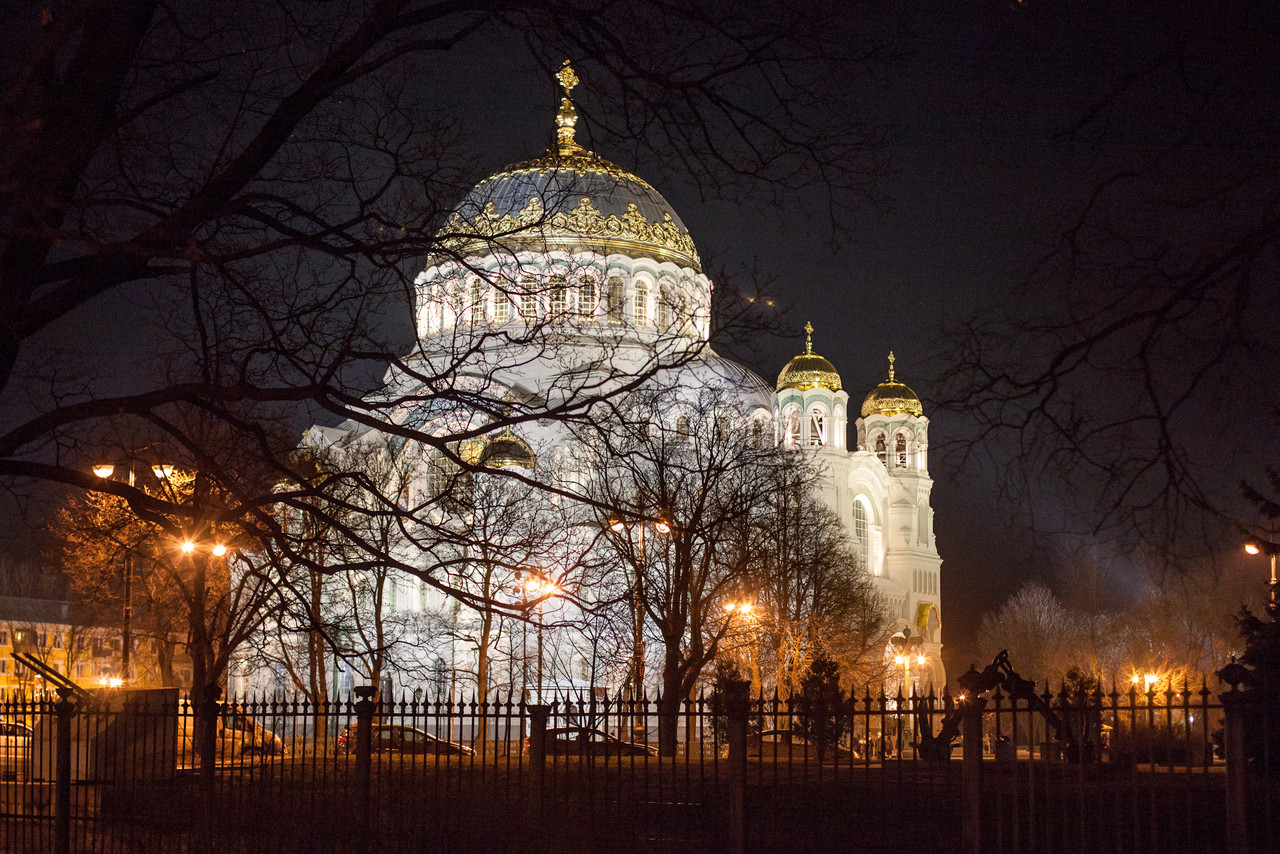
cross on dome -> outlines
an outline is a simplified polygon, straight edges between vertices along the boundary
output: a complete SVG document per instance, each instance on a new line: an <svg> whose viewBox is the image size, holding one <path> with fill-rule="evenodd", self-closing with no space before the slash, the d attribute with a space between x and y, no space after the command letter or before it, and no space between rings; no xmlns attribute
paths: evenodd
<svg viewBox="0 0 1280 854"><path fill-rule="evenodd" d="M569 60L565 60L560 70L555 75L565 93L556 117L557 131L557 151L562 156L568 156L582 150L575 137L576 126L578 116L571 100L571 90L579 83L579 79L570 64Z"/></svg>

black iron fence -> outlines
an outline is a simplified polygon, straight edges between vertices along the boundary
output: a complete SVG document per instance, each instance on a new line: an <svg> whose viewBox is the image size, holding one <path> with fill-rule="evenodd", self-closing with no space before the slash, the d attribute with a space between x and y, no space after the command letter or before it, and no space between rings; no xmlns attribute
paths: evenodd
<svg viewBox="0 0 1280 854"><path fill-rule="evenodd" d="M929 697L865 697L826 703L747 697L742 684L724 694L676 704L602 696L559 696L539 705L512 698L442 702L362 696L320 704L281 698L190 703L172 691L112 692L54 702L0 704L0 846L6 852L367 851L655 851L762 852L897 851L923 846L978 852L1238 852L1280 850L1268 717L1277 711L1247 707L1243 693L1190 690Z"/></svg>

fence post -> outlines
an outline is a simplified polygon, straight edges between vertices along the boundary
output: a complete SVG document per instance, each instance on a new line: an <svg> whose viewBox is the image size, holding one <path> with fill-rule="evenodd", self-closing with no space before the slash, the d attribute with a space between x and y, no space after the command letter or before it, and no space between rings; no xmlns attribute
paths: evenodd
<svg viewBox="0 0 1280 854"><path fill-rule="evenodd" d="M526 707L530 717L529 751L528 756L540 803L542 798L545 776L546 740L547 725L551 709L551 705L539 704L531 704Z"/></svg>
<svg viewBox="0 0 1280 854"><path fill-rule="evenodd" d="M1223 742L1227 781L1227 854L1245 854L1249 847L1247 824L1244 741L1244 705L1247 699L1244 693L1237 689L1237 683L1232 682L1228 691L1221 695L1224 713Z"/></svg>
<svg viewBox="0 0 1280 854"><path fill-rule="evenodd" d="M358 698L355 704L356 720L356 748L355 779L358 817L357 822L361 828L368 829L371 797L372 718L377 705L373 699L378 687L372 685L356 686L354 690Z"/></svg>
<svg viewBox="0 0 1280 854"><path fill-rule="evenodd" d="M71 722L77 710L77 704L71 700L72 689L65 687L57 687L58 700L54 705L56 716L56 759L55 812L55 854L70 854L71 771Z"/></svg>
<svg viewBox="0 0 1280 854"><path fill-rule="evenodd" d="M983 713L986 701L975 696L962 699L963 731L962 775L962 846L964 854L978 854L982 851L981 812L983 746Z"/></svg>
<svg viewBox="0 0 1280 854"><path fill-rule="evenodd" d="M740 680L731 680L725 686L727 722L729 789L729 834L731 854L746 854L746 775L747 723L750 703L748 682Z"/></svg>

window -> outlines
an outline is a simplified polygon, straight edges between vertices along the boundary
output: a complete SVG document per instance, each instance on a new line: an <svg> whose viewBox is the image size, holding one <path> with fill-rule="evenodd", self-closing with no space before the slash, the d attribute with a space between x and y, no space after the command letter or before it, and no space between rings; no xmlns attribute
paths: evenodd
<svg viewBox="0 0 1280 854"><path fill-rule="evenodd" d="M596 283L595 279L591 277L584 277L579 284L578 301L578 314L583 317L591 317L595 315L597 302Z"/></svg>
<svg viewBox="0 0 1280 854"><path fill-rule="evenodd" d="M493 319L496 324L504 324L509 322L510 318L510 300L507 294L501 290L495 289Z"/></svg>
<svg viewBox="0 0 1280 854"><path fill-rule="evenodd" d="M676 425L676 430L677 440L682 442L687 441L690 437L690 426L688 418L682 415L677 418Z"/></svg>
<svg viewBox="0 0 1280 854"><path fill-rule="evenodd" d="M855 498L853 504L853 512L854 532L859 544L859 552L864 571L870 570L869 559L869 536L867 515L865 506L860 498Z"/></svg>
<svg viewBox="0 0 1280 854"><path fill-rule="evenodd" d="M895 451L896 465L901 468L907 467L907 442L904 435L897 435L895 445Z"/></svg>
<svg viewBox="0 0 1280 854"><path fill-rule="evenodd" d="M552 319L558 321L565 318L567 311L567 286L563 276L553 276L550 294L550 314Z"/></svg>
<svg viewBox="0 0 1280 854"><path fill-rule="evenodd" d="M531 323L535 320L537 313L537 296L534 278L526 276L522 278L520 292L520 310L521 316L526 322Z"/></svg>
<svg viewBox="0 0 1280 854"><path fill-rule="evenodd" d="M659 288L658 293L657 320L659 329L664 331L668 329L671 323L670 310L671 292L669 287L666 283L662 283Z"/></svg>
<svg viewBox="0 0 1280 854"><path fill-rule="evenodd" d="M428 587L425 581L419 581L419 611L424 613L427 611L428 603Z"/></svg>
<svg viewBox="0 0 1280 854"><path fill-rule="evenodd" d="M386 581L388 589L387 596L388 610L394 612L397 608L397 600L398 586L394 578L390 578Z"/></svg>
<svg viewBox="0 0 1280 854"><path fill-rule="evenodd" d="M615 324L623 322L624 317L625 295L623 283L621 279L615 277L608 280L607 303L607 314L609 323Z"/></svg>
<svg viewBox="0 0 1280 854"><path fill-rule="evenodd" d="M645 325L648 320L648 287L644 282L640 281L635 284L633 303L633 316L634 322L638 325Z"/></svg>
<svg viewBox="0 0 1280 854"><path fill-rule="evenodd" d="M876 456L883 465L887 465L887 450L885 440L883 436L878 436L875 443L875 448Z"/></svg>
<svg viewBox="0 0 1280 854"><path fill-rule="evenodd" d="M824 446L824 417L820 410L814 410L810 412L809 425L809 445L816 447Z"/></svg>
<svg viewBox="0 0 1280 854"><path fill-rule="evenodd" d="M484 304L482 284L479 279L473 279L470 284L469 295L469 323L473 326L477 326L482 324L484 320Z"/></svg>
<svg viewBox="0 0 1280 854"><path fill-rule="evenodd" d="M788 412L784 421L785 441L786 447L795 447L799 445L800 441L800 426L798 413L792 412Z"/></svg>

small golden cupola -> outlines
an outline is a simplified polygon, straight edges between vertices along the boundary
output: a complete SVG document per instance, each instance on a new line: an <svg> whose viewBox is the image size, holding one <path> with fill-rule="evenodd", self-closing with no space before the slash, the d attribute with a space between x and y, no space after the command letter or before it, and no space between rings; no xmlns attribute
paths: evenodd
<svg viewBox="0 0 1280 854"><path fill-rule="evenodd" d="M496 436L490 438L479 457L477 464L482 467L493 468L520 467L531 470L537 467L536 455L528 443L514 434L508 425Z"/></svg>
<svg viewBox="0 0 1280 854"><path fill-rule="evenodd" d="M894 354L890 351L888 380L881 383L866 396L861 409L861 416L907 414L918 417L922 415L922 406L917 394L909 387L895 379Z"/></svg>
<svg viewBox="0 0 1280 854"><path fill-rule="evenodd" d="M842 388L839 374L828 360L814 353L812 349L812 336L813 328L810 322L804 326L806 334L806 352L794 358L782 369L777 381L776 390L780 391L787 387L803 391L820 387L839 392Z"/></svg>

